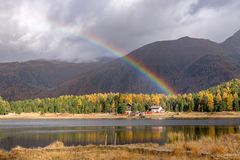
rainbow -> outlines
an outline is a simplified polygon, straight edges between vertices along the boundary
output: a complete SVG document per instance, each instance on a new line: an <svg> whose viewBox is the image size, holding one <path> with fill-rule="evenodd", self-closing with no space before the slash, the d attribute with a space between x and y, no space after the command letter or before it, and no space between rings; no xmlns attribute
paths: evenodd
<svg viewBox="0 0 240 160"><path fill-rule="evenodd" d="M68 25L57 23L50 21L54 26L55 27L59 27L60 30L68 34L72 34L90 43L107 51L110 53L122 58L128 64L137 70L141 73L146 77L156 84L157 87L166 94L169 95L174 95L176 94L174 90L161 78L155 73L145 66L138 60L130 55L126 56L126 53L120 49L117 48L108 43L107 43L98 37L89 33L78 31L79 30L72 27L69 27Z"/></svg>

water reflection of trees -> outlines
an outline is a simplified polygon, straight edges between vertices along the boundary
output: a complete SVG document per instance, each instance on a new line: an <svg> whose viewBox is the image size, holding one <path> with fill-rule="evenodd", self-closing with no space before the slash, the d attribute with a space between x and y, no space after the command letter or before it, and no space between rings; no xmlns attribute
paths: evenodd
<svg viewBox="0 0 240 160"><path fill-rule="evenodd" d="M240 130L238 126L176 126L174 127L167 127L166 129L167 135L171 134L172 133L177 133L180 135L176 135L174 136L179 136L183 135L184 136L184 140L196 140L201 138L202 137L209 137L213 138L213 139L223 135L228 134L240 133ZM166 137L167 141L172 141L168 139L170 138L173 138L174 140L174 137L170 137L168 136Z"/></svg>
<svg viewBox="0 0 240 160"><path fill-rule="evenodd" d="M120 127L114 126L110 127L87 127L67 128L50 129L44 132L32 131L15 134L14 133L2 135L0 141L0 147L6 147L10 148L16 145L21 145L27 147L41 146L45 146L54 141L58 140L63 141L65 145L76 145L99 144L105 144L107 141L107 144L118 144L141 143L150 142L162 144L169 141L169 139L180 135L185 140L193 140L198 139L202 137L207 136L214 138L226 134L240 133L239 126L181 126L169 126L165 127L157 126L122 126Z"/></svg>

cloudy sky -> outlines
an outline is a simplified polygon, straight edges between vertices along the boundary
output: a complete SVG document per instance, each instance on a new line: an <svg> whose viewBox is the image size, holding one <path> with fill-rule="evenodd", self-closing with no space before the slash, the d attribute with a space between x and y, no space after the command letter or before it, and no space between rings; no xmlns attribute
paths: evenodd
<svg viewBox="0 0 240 160"><path fill-rule="evenodd" d="M126 53L143 45L155 41L176 39L185 36L198 37L210 39L217 42L221 42L238 30L240 29L240 0L0 0L0 62L19 61L24 61L32 59L58 59L68 61L88 61L104 56L114 56L103 48L98 46L93 40L96 39L120 49ZM85 35L91 35L90 37Z"/></svg>

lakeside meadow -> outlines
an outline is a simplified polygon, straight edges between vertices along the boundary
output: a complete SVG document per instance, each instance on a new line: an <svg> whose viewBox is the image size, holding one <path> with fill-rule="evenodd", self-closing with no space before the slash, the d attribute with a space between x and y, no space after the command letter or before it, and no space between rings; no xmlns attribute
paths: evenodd
<svg viewBox="0 0 240 160"><path fill-rule="evenodd" d="M213 139L209 137L204 137L199 140L186 142L183 140L181 134L175 134L169 135L173 141L163 146L156 144L140 144L122 145L116 146L112 145L108 146L99 146L91 145L85 146L67 147L66 148L62 142L57 141L43 148L35 148L29 149L23 148L19 146L15 148L8 152L4 151L0 151L0 159L3 160L45 160L50 160L54 159L61 160L76 160L81 159L85 160L96 159L112 160L117 159L127 160L134 159L140 160L144 159L153 160L177 160L220 160L236 160L240 159L240 143L239 145L240 138L240 134L234 134L230 135L222 136L216 139Z"/></svg>

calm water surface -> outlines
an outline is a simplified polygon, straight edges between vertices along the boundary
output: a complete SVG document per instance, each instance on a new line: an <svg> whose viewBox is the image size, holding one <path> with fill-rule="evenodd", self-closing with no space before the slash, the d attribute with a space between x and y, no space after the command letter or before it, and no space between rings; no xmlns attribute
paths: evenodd
<svg viewBox="0 0 240 160"><path fill-rule="evenodd" d="M120 144L141 143L150 142L162 144L168 142L170 133L178 133L184 136L186 140L198 139L203 136L209 136L213 138L226 134L236 133L240 133L240 119L222 119L200 120L173 120L167 119L169 120L0 120L0 148L8 150L18 145L25 147L43 147L57 140L63 141L65 145L76 145L99 144Z"/></svg>

